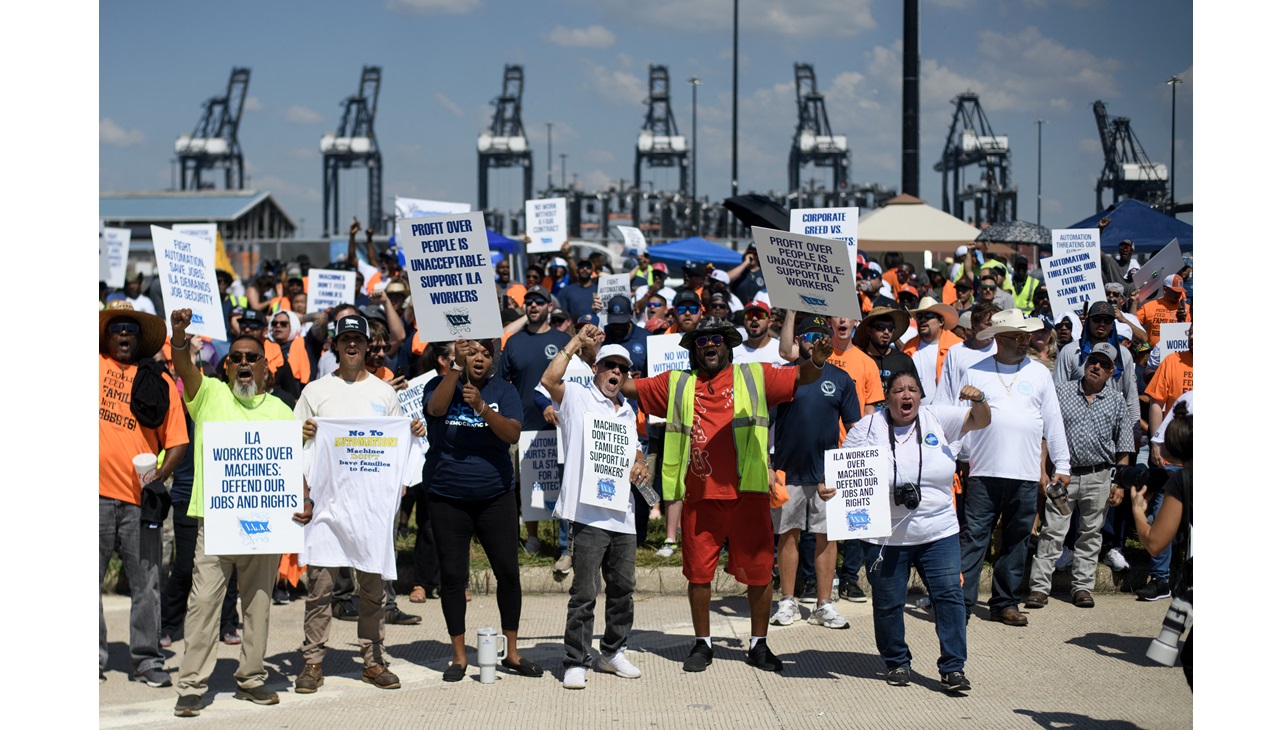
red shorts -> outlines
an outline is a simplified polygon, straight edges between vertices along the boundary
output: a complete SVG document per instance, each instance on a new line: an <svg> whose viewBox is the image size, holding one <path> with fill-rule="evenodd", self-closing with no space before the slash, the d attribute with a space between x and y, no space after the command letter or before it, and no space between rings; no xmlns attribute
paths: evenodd
<svg viewBox="0 0 1280 730"><path fill-rule="evenodd" d="M710 584L714 579L721 548L727 537L729 558L726 572L747 586L763 586L771 583L774 552L773 529L768 493L741 495L735 500L701 500L684 502L681 514L683 573L691 584Z"/></svg>

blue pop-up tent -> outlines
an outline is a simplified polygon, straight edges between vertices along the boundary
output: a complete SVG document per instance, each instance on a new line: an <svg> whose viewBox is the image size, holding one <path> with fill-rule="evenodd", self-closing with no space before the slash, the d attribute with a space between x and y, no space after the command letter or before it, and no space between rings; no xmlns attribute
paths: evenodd
<svg viewBox="0 0 1280 730"><path fill-rule="evenodd" d="M1137 200L1128 199L1109 209L1069 226L1069 228L1099 228L1100 220L1108 217L1109 223L1101 232L1101 247L1104 252L1117 252L1120 240L1131 239L1136 253L1155 253L1161 250L1173 239L1177 238L1179 249L1183 252L1191 252L1193 240L1193 226L1160 212Z"/></svg>
<svg viewBox="0 0 1280 730"><path fill-rule="evenodd" d="M521 247L520 243L497 232L491 229L486 229L489 246L491 250L498 250L510 254L518 252Z"/></svg>
<svg viewBox="0 0 1280 730"><path fill-rule="evenodd" d="M661 244L652 245L646 248L652 261L665 263L669 266L681 266L686 259L698 262L710 262L720 268L731 268L742 263L742 254L723 245L712 242L697 236Z"/></svg>

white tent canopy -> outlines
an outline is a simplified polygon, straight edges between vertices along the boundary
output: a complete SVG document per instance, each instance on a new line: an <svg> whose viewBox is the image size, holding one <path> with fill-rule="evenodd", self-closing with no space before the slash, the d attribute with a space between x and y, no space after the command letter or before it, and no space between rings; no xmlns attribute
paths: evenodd
<svg viewBox="0 0 1280 730"><path fill-rule="evenodd" d="M863 251L934 251L954 249L958 245L971 243L981 230L947 213L926 204L919 198L904 194L891 199L884 207L875 209L860 217L858 224L858 250Z"/></svg>

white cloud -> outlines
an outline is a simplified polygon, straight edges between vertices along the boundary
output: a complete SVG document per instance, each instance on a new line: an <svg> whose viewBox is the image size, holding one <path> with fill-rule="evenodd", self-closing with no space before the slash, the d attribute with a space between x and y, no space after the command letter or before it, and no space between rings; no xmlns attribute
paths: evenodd
<svg viewBox="0 0 1280 730"><path fill-rule="evenodd" d="M264 108L260 99L255 96L247 96L244 102L244 111L258 111Z"/></svg>
<svg viewBox="0 0 1280 730"><path fill-rule="evenodd" d="M298 124L318 124L323 122L323 117L317 112L305 106L299 105L292 105L285 110L285 118L287 122Z"/></svg>
<svg viewBox="0 0 1280 730"><path fill-rule="evenodd" d="M465 116L465 112L454 102L442 92L436 92L435 97L436 99L444 108L460 118Z"/></svg>
<svg viewBox="0 0 1280 730"><path fill-rule="evenodd" d="M767 3L771 7L761 10L759 2L744 3L739 12L740 31L744 33L764 33L771 37L783 36L805 38L852 37L876 27L870 9L873 0L791 0L786 3ZM650 0L646 2L631 0L597 0L594 7L608 17L617 19L624 27L658 28L680 32L730 30L733 24L731 4L722 0Z"/></svg>
<svg viewBox="0 0 1280 730"><path fill-rule="evenodd" d="M548 40L555 45L568 48L607 48L612 46L616 39L613 33L601 25L592 25L585 28L567 28L563 26L558 26L549 33Z"/></svg>
<svg viewBox="0 0 1280 730"><path fill-rule="evenodd" d="M466 14L480 6L482 0L388 0L385 7L392 12L424 15L439 14Z"/></svg>
<svg viewBox="0 0 1280 730"><path fill-rule="evenodd" d="M593 64L590 68L590 74L588 78L588 86L599 95L609 101L621 104L631 104L639 108L648 94L647 82L634 74L621 70L610 70L602 66Z"/></svg>
<svg viewBox="0 0 1280 730"><path fill-rule="evenodd" d="M100 119L99 131L100 143L121 147L127 147L143 143L145 138L142 132L136 129L126 130L109 118L104 117Z"/></svg>

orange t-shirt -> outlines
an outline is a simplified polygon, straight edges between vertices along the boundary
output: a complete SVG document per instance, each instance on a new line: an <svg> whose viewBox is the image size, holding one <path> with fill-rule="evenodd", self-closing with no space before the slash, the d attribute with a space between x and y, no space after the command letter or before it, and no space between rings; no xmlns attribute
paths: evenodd
<svg viewBox="0 0 1280 730"><path fill-rule="evenodd" d="M523 308L525 295L527 290L523 284L513 283L508 288L506 294L518 308Z"/></svg>
<svg viewBox="0 0 1280 730"><path fill-rule="evenodd" d="M954 305L958 298L958 297L954 283L946 281L943 286L941 300L943 304Z"/></svg>
<svg viewBox="0 0 1280 730"><path fill-rule="evenodd" d="M739 498L737 456L732 426L733 410L733 367L726 367L712 377L700 375L696 378L690 459L685 479L685 500L730 500ZM669 382L672 370L656 376L634 380L642 410L652 414L666 414L669 397ZM767 406L771 408L794 397L796 372L793 368L781 368L766 364L763 368ZM767 499L767 492L757 495Z"/></svg>
<svg viewBox="0 0 1280 730"><path fill-rule="evenodd" d="M851 344L846 350L834 349L827 362L835 365L845 371L854 380L860 406L865 412L866 406L886 400L879 368L873 360L857 347ZM839 440L842 444L847 431L841 421Z"/></svg>
<svg viewBox="0 0 1280 730"><path fill-rule="evenodd" d="M896 298L897 293L901 290L903 284L899 282L896 268L881 272L882 282L890 284Z"/></svg>
<svg viewBox="0 0 1280 730"><path fill-rule="evenodd" d="M1193 388L1193 352L1180 352L1171 354L1163 359L1147 386L1145 393L1155 401L1161 402L1165 413L1169 413L1178 398Z"/></svg>
<svg viewBox="0 0 1280 730"><path fill-rule="evenodd" d="M366 294L371 295L374 293L376 284L380 282L382 278L381 275L381 270L373 273L366 282Z"/></svg>
<svg viewBox="0 0 1280 730"><path fill-rule="evenodd" d="M1146 303L1138 310L1136 317L1143 328L1147 333L1149 340L1153 345L1159 341L1160 326L1164 323L1177 321L1178 303L1170 304L1162 296ZM1187 321L1191 322L1191 308L1189 304L1186 309Z"/></svg>
<svg viewBox="0 0 1280 730"><path fill-rule="evenodd" d="M427 344L420 339L417 331L415 331L412 339L411 350L415 357L421 357L426 350Z"/></svg>
<svg viewBox="0 0 1280 730"><path fill-rule="evenodd" d="M288 358L293 376L303 385L308 384L310 377L310 363L305 346L300 337L294 340L290 346ZM284 357L282 349L278 344L270 340L264 340L263 344L267 359L269 368L273 373L284 365Z"/></svg>
<svg viewBox="0 0 1280 730"><path fill-rule="evenodd" d="M124 365L100 353L99 358L100 401L99 416L99 472L100 496L115 499L135 505L140 504L142 485L132 462L133 458L142 453L159 454L162 449L169 449L189 442L180 396L173 381L166 377L169 391L169 407L163 423L156 429L142 427L133 416L129 404L137 365Z"/></svg>

